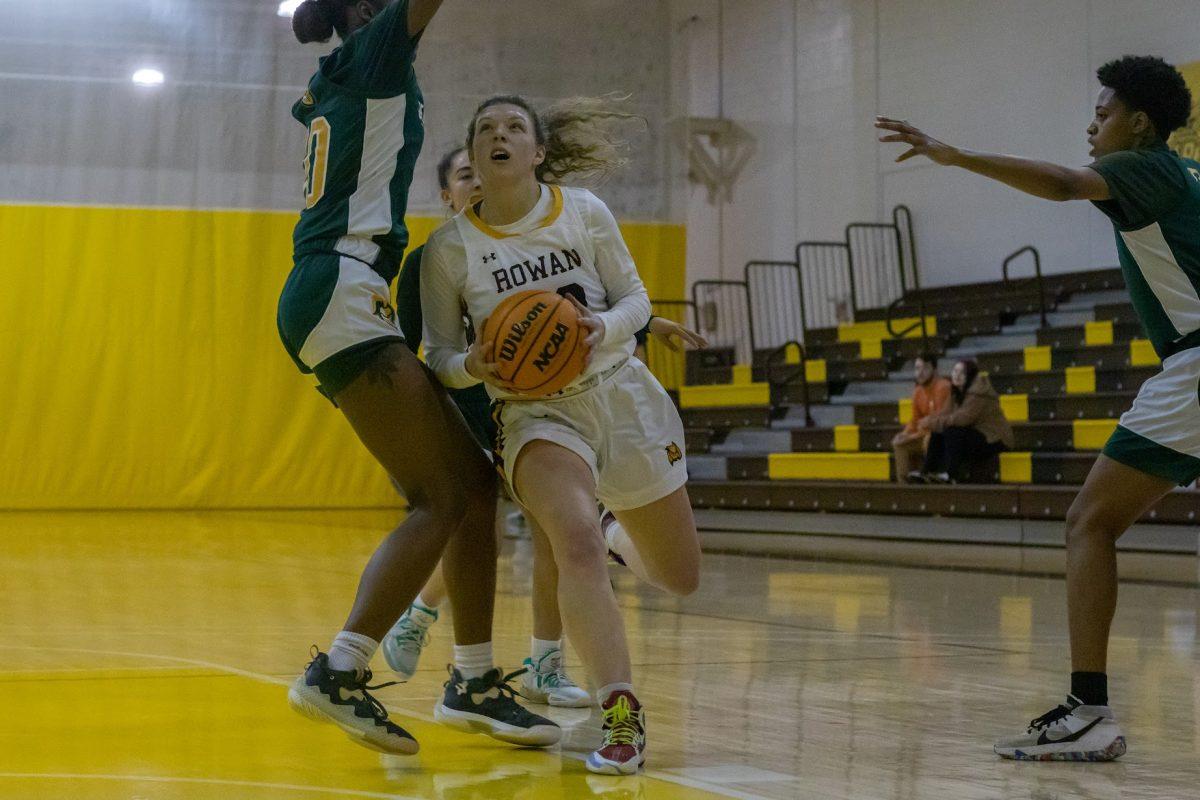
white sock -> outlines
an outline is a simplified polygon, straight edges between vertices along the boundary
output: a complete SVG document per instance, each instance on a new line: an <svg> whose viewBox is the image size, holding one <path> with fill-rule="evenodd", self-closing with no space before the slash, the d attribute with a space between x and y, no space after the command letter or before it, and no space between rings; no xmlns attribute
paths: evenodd
<svg viewBox="0 0 1200 800"><path fill-rule="evenodd" d="M543 667L543 660L550 652L558 651L559 655L557 661L561 664L561 640L543 640L533 637L531 640L531 659L535 668L544 673L548 673L553 669L557 669L557 664L551 665L548 661Z"/></svg>
<svg viewBox="0 0 1200 800"><path fill-rule="evenodd" d="M454 645L454 665L465 679L479 678L494 667L493 658L492 641L471 645Z"/></svg>
<svg viewBox="0 0 1200 800"><path fill-rule="evenodd" d="M602 705L607 701L614 692L621 691L626 691L633 695L633 686L629 683L613 683L600 687L596 695L599 704Z"/></svg>
<svg viewBox="0 0 1200 800"><path fill-rule="evenodd" d="M379 642L361 634L344 630L338 633L330 647L328 655L330 669L341 671L359 671L366 670L372 657L379 646Z"/></svg>
<svg viewBox="0 0 1200 800"><path fill-rule="evenodd" d="M646 565L638 553L632 539L622 526L620 522L613 519L605 529L604 536L608 548L621 557L627 567L641 580L659 588L663 588L650 578Z"/></svg>

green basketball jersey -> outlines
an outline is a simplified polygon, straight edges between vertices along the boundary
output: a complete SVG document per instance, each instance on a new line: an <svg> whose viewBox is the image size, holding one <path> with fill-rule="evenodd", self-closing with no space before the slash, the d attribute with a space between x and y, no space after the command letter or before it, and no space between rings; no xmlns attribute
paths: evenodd
<svg viewBox="0 0 1200 800"><path fill-rule="evenodd" d="M1200 345L1200 162L1182 158L1162 144L1154 147L1110 154L1090 165L1104 177L1112 198L1094 203L1113 223L1122 271L1133 305L1159 358Z"/></svg>
<svg viewBox="0 0 1200 800"><path fill-rule="evenodd" d="M340 238L349 235L373 241L382 251L374 266L388 282L395 276L408 238L404 218L413 171L423 140L423 100L412 64L419 37L410 37L407 30L408 0L395 0L369 23L349 36L339 48L323 58L302 99L293 106L292 115L308 128L304 189L305 207L293 233L295 253L332 251Z"/></svg>

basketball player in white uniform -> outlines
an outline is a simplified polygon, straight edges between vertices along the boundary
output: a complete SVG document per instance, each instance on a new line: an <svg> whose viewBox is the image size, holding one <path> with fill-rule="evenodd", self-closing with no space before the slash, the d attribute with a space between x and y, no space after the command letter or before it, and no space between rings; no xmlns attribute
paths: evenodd
<svg viewBox="0 0 1200 800"><path fill-rule="evenodd" d="M577 105L543 119L520 97L495 97L481 104L468 130L468 151L485 188L484 201L461 212L432 235L425 248L420 277L427 360L444 384L455 389L484 381L497 405L499 462L513 495L547 532L559 568L560 606L566 628L592 678L604 716L603 743L586 761L593 772L629 774L644 762L644 711L634 692L623 623L607 573L606 543L641 577L667 591L686 596L698 587L700 550L687 491L682 422L668 395L633 353L634 334L648 322L649 300L611 212L590 191L557 185L566 175L604 170L606 144L599 122L612 117L593 104ZM588 363L579 378L555 396L536 400L513 393L485 355L491 342L467 343L461 318L464 305L477 331L499 303L510 295L532 289L554 290L576 301L589 348ZM594 510L597 497L617 517L604 536Z"/></svg>

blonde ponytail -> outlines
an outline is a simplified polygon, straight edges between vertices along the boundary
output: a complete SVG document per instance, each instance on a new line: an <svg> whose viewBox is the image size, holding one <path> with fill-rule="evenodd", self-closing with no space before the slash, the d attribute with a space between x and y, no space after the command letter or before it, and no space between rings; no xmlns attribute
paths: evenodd
<svg viewBox="0 0 1200 800"><path fill-rule="evenodd" d="M627 110L628 95L607 95L598 97L573 97L554 103L544 112L546 159L537 169L537 179L549 183L585 185L598 185L628 163L629 142L622 134L630 122L646 123L644 118Z"/></svg>

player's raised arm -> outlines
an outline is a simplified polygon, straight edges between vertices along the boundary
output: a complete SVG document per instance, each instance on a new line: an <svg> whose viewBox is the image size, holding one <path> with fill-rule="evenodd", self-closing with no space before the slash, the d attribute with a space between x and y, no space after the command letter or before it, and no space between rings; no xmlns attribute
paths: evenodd
<svg viewBox="0 0 1200 800"><path fill-rule="evenodd" d="M969 151L945 144L905 121L882 117L876 117L875 127L885 132L878 141L903 143L910 147L895 159L900 163L915 156L925 156L938 165L959 167L1003 183L1031 195L1055 201L1080 200L1104 200L1110 197L1108 185L1098 172L1090 168L1073 168L1046 162L1005 155Z"/></svg>

